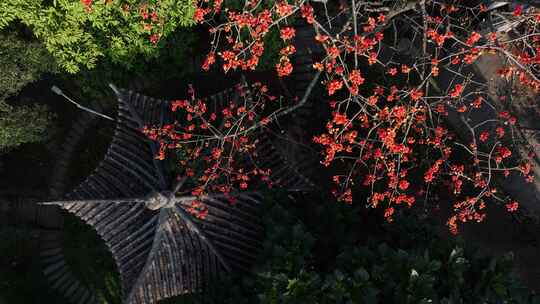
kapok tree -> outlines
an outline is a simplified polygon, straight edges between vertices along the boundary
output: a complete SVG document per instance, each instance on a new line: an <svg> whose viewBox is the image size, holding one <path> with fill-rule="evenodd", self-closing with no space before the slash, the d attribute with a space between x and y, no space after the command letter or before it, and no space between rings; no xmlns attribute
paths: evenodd
<svg viewBox="0 0 540 304"><path fill-rule="evenodd" d="M240 9L235 9L220 0L198 0L194 20L209 27L212 38L210 51L202 67L205 71L217 63L225 73L236 70L249 71L256 67L265 49L265 37L272 31L278 31L286 45L280 52L280 59L276 67L277 76L287 78L294 69L291 59L296 50L292 43L299 18L313 28L313 38L324 50L324 56L313 61L314 82L319 81L326 89L326 102L332 113L324 123L327 131L312 139L322 148L322 164L328 168L337 161L344 163L346 170L334 174L332 182L336 199L350 204L359 199L353 196L355 187L365 187L370 190L367 206L384 208L384 216L391 221L396 208L413 206L419 202L429 203L434 193L446 188L453 199L454 212L448 220L449 229L456 234L459 222L482 221L485 217L485 207L488 202L499 202L511 212L518 210L519 203L497 190L495 178L518 174L528 182L533 182L533 166L534 148L519 139L521 117L516 116L511 101L526 94L537 94L540 87L538 71L540 60L539 26L540 14L533 8L518 5L496 14L507 21L509 33L501 31L492 19L491 7L475 1L360 1L354 0L335 2L300 0L267 1L251 0L241 1ZM299 103L282 104L274 114L257 119L268 100L251 101L242 107L222 111L227 132L218 133L200 113L204 104L193 105L194 100L180 102L178 106L193 113L187 124L162 130L171 140L166 147L187 149L195 159L203 149L211 149L215 163L199 182L202 190L217 173L239 172L227 163L229 155L223 149L226 145L243 152L253 143L249 134L278 117L275 113L288 114L307 101L309 90ZM495 76L503 80L505 88L510 88L509 94L493 93L489 84L474 75L474 63L485 56L496 56L501 66ZM194 135L194 129L201 127L214 135ZM487 110L497 114L486 117ZM519 91L514 84L516 78L519 82ZM199 127L192 120L200 120Z"/></svg>
<svg viewBox="0 0 540 304"><path fill-rule="evenodd" d="M245 191L256 183L262 182L271 187L273 182L269 179L272 169L260 167L253 159L257 154L258 137L252 134L259 128L266 125L272 118L277 116L288 107L274 96L268 94L268 87L257 82L249 87L245 81L222 93L225 104L218 103L215 98L199 98L192 86L188 91L189 98L182 100L175 100L170 103L175 120L162 126L148 126L143 131L149 138L159 143L159 150L155 158L164 160L168 151L175 151L174 160L182 170L181 174L186 179L185 188L195 196L203 196L209 193L220 193L226 196L231 204L235 204L235 199L231 193L237 190ZM207 208L196 199L191 212L201 218L207 217Z"/></svg>

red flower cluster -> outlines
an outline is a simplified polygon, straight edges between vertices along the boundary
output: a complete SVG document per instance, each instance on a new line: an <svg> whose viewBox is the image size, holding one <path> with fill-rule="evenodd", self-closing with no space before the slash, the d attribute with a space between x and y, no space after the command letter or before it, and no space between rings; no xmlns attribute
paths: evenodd
<svg viewBox="0 0 540 304"><path fill-rule="evenodd" d="M225 21L211 29L213 40L212 48L203 65L206 71L216 62L215 53L222 58L224 70L254 68L263 52L265 38L272 28L278 31L286 45L279 51L279 60L275 67L279 78L291 75L293 68L290 57L297 49L290 43L297 35L292 20L294 14L305 19L315 32L314 39L324 51L313 64L313 68L322 74L326 91L334 99L328 101L332 114L323 133L312 139L322 147L322 164L329 166L336 160L340 160L340 167L349 172L334 174L334 192L339 201L353 203L352 186L359 184L372 188L369 203L372 207L382 206L386 218L390 221L398 205L413 206L416 194L428 200L441 186L454 196L454 215L449 218L448 225L452 232L457 232L458 223L474 220L479 222L485 217L483 197L498 196L490 178L499 173L506 176L513 170L521 172L527 180L532 180L531 168L521 163L516 164L505 135L513 132L518 119L509 111L500 111L495 131L481 131L487 127L484 123L471 123L469 142L459 142L445 125L449 115L455 111L461 116L474 117L473 112L486 106L495 109L511 109L510 98L497 100L487 99L492 93L482 86L474 86L475 91L465 95L465 86L471 81L466 74L453 73L452 85L440 94L433 83L442 71L460 71L483 56L499 55L508 59L497 70L503 81L514 78L525 89L535 93L540 92L540 83L531 72L537 70L540 63L540 41L538 37L537 16L528 15L520 8L515 10L515 17L523 16L522 24L523 38L510 40L498 39L496 33L479 34L468 12L462 14L457 25L454 13L464 10L462 6L435 3L424 15L411 13L408 17L427 24L427 28L418 27L417 37L427 36L430 46L419 46L425 53L409 62L399 62L398 58L386 59L381 44L384 38L383 32L377 32L379 26L399 16L377 14L360 8L356 13L358 27L344 27L340 32L329 26L326 16L318 15L308 1L277 0L268 6L261 6L257 0L246 0L242 10L225 9ZM200 0L195 18L200 22L218 10L210 4L221 6L221 1ZM232 127L238 114L249 116L250 110L235 108L218 113L225 120L224 127ZM234 185L242 189L248 186L252 175L234 175ZM367 76L382 70L389 75L382 83L375 77L371 78L369 86L365 85ZM468 155L469 163L456 163L454 149L459 149ZM194 123L185 130L193 137L201 127ZM469 32L452 33L451 28L474 28ZM340 13L350 13L351 7L344 5L340 7ZM221 159L227 152L221 149L218 157L208 156L213 160ZM260 124L268 124L267 118L259 117ZM471 10L486 10L485 4ZM193 114L192 120L197 122L197 115ZM412 177L419 177L420 182L414 181ZM369 1L359 5L368 7ZM214 178L207 173L207 180Z"/></svg>
<svg viewBox="0 0 540 304"><path fill-rule="evenodd" d="M482 35L478 33L474 31L473 31L467 40L466 43L471 46L476 43L476 42L480 40L481 36Z"/></svg>
<svg viewBox="0 0 540 304"><path fill-rule="evenodd" d="M80 0L81 4L86 8L84 9L88 12L91 12L92 8L93 0Z"/></svg>
<svg viewBox="0 0 540 304"><path fill-rule="evenodd" d="M342 81L338 79L333 79L335 80L332 80L327 83L327 87L328 93L330 96L334 94L335 92L339 90L343 87L343 83Z"/></svg>
<svg viewBox="0 0 540 304"><path fill-rule="evenodd" d="M286 41L291 39L294 38L295 34L295 29L291 27L285 27L281 29L280 34L282 40Z"/></svg>
<svg viewBox="0 0 540 304"><path fill-rule="evenodd" d="M279 16L282 17L288 16L292 14L293 12L293 6L288 4L287 1L280 1L280 2L276 4L276 10Z"/></svg>
<svg viewBox="0 0 540 304"><path fill-rule="evenodd" d="M305 4L300 7L301 15L304 19L305 18L308 23L311 24L314 22L314 10L312 6L308 4Z"/></svg>
<svg viewBox="0 0 540 304"><path fill-rule="evenodd" d="M156 44L157 44L160 38L160 35L156 33L155 33L151 35L149 39L150 42L155 45Z"/></svg>
<svg viewBox="0 0 540 304"><path fill-rule="evenodd" d="M444 34L439 34L436 30L432 29L429 29L427 32L427 37L434 41L439 47L443 46L445 41L450 38L453 37L453 33L449 32L448 32Z"/></svg>
<svg viewBox="0 0 540 304"><path fill-rule="evenodd" d="M211 68L209 67L215 63L215 53L212 52L208 54L204 62L203 61L202 69L206 71L207 71Z"/></svg>
<svg viewBox="0 0 540 304"><path fill-rule="evenodd" d="M488 140L489 136L489 132L485 131L484 130L481 134L480 132L479 140L482 142L486 142Z"/></svg>
<svg viewBox="0 0 540 304"><path fill-rule="evenodd" d="M247 95L247 87L238 87L238 95L244 98L236 103L232 103L220 111L208 113L209 107L206 100L196 98L193 89L189 91L190 98L171 102L171 110L183 119L166 125L160 128L146 127L143 131L148 137L159 144L159 150L155 158L161 160L166 159L168 150L180 150L182 156L178 163L185 168L185 175L192 179L194 185L190 193L195 196L201 196L209 192L218 192L227 195L235 188L242 190L246 190L257 176L261 181L271 186L269 178L271 171L267 169L255 167L247 168L238 161L248 157L254 157L257 139L250 134L242 135L237 133L247 129L256 123L258 117L256 113L260 112L267 99L272 99L267 94L269 88L258 83L249 88L253 94ZM207 211L203 203L195 199L190 210L195 216L202 218L206 217Z"/></svg>
<svg viewBox="0 0 540 304"><path fill-rule="evenodd" d="M276 70L279 77L289 76L292 73L293 67L289 60L284 60L276 65Z"/></svg>
<svg viewBox="0 0 540 304"><path fill-rule="evenodd" d="M455 98L459 97L462 93L464 89L464 86L461 84L456 84L452 90L450 91L449 95L451 98Z"/></svg>
<svg viewBox="0 0 540 304"><path fill-rule="evenodd" d="M508 203L507 202L506 207L509 212L513 212L517 211L517 210L519 207L519 203L515 201L512 201Z"/></svg>

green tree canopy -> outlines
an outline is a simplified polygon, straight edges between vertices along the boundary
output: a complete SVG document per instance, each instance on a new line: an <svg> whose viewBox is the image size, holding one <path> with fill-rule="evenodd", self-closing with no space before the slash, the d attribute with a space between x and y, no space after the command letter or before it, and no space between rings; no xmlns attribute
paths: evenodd
<svg viewBox="0 0 540 304"><path fill-rule="evenodd" d="M35 142L42 140L45 136L50 116L45 105L21 106L12 106L6 103L7 98L19 92L24 86L37 80L43 73L55 70L54 62L45 49L39 43L26 41L23 40L14 35L0 33L0 69L3 71L0 74L0 152L4 152L17 147L24 143Z"/></svg>
<svg viewBox="0 0 540 304"><path fill-rule="evenodd" d="M0 102L20 91L23 87L39 78L42 73L56 70L52 59L48 54L46 50L40 43L25 41L14 35L0 33L0 69L3 71L0 74Z"/></svg>
<svg viewBox="0 0 540 304"><path fill-rule="evenodd" d="M0 30L12 24L19 22L30 28L38 39L42 41L46 48L55 58L60 67L71 73L77 73L82 67L91 69L95 67L99 59L104 57L116 63L121 63L128 66L133 62L135 56L140 54L150 57L155 55L159 46L159 41L171 34L179 27L191 25L194 6L191 0L68 0L43 1L39 0L8 0L0 2Z"/></svg>
<svg viewBox="0 0 540 304"><path fill-rule="evenodd" d="M38 142L44 139L47 133L47 128L49 124L49 113L46 106L42 105L22 106L13 107L2 101L0 103L0 152L5 152L18 147L25 143Z"/></svg>

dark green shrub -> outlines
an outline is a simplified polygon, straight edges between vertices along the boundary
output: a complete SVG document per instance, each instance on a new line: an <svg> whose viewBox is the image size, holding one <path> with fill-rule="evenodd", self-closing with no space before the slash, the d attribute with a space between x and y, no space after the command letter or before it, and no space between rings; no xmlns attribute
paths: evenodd
<svg viewBox="0 0 540 304"><path fill-rule="evenodd" d="M37 142L45 139L50 121L50 115L46 106L42 105L16 106L11 106L5 102L6 98L10 97L16 94L25 86L39 79L43 73L50 72L55 70L54 62L45 49L38 43L23 40L16 36L11 34L0 33L0 68L2 71L0 74L0 152L5 152L26 143Z"/></svg>
<svg viewBox="0 0 540 304"><path fill-rule="evenodd" d="M5 152L18 147L22 144L43 141L47 136L47 130L50 124L50 114L45 105L19 106L13 107L0 100L0 152Z"/></svg>
<svg viewBox="0 0 540 304"><path fill-rule="evenodd" d="M329 270L322 269L315 264L314 256L318 254L314 249L316 239L300 221L280 206L276 206L267 213L266 223L267 235L260 264L256 267L255 276L243 279L231 279L224 291L216 292L220 296L204 301L214 303L262 303L266 304L289 303L443 303L540 303L539 299L528 292L512 275L512 255L497 258L482 256L473 250L465 249L460 241L437 236L437 227L410 216L402 216L393 223L383 227L380 236L371 236L365 245L344 246L339 255L329 262ZM393 241L401 236L402 242ZM328 212L325 216L337 216ZM404 249L391 245L398 244Z"/></svg>
<svg viewBox="0 0 540 304"><path fill-rule="evenodd" d="M36 42L26 41L12 34L0 33L0 68L2 71L0 74L0 101L5 99L15 94L28 84L38 80L43 73L55 70L54 62L42 45Z"/></svg>

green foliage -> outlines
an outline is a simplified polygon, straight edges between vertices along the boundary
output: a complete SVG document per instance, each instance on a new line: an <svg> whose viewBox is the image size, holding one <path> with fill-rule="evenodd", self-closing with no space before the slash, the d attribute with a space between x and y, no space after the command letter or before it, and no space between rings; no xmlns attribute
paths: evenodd
<svg viewBox="0 0 540 304"><path fill-rule="evenodd" d="M540 303L540 299L530 294L513 276L511 255L498 258L482 256L473 250L465 249L461 241L443 238L437 235L437 227L426 221L420 221L414 216L399 216L394 223L377 228L382 230L371 235L364 245L347 242L325 267L317 263L316 257L319 253L316 247L322 235L310 232L311 228L303 223L291 210L290 205L287 209L275 204L271 209L265 212L265 224L267 236L259 263L253 276L244 278L229 278L215 285L212 296L197 300L181 298L165 303L256 303L267 304L302 303L399 303L407 304L430 303L450 304L465 303ZM340 208L327 208L324 217L344 218ZM324 226L323 217L315 221ZM398 244L400 248L388 244Z"/></svg>
<svg viewBox="0 0 540 304"><path fill-rule="evenodd" d="M463 249L456 247L444 255L435 255L428 249L422 253L415 250L408 251L392 248L383 243L377 246L372 246L353 248L342 253L337 260L337 268L332 275L327 275L323 289L330 291L326 294L340 298L339 302L352 302L375 303L379 302L404 303L494 303L501 300L514 301L516 297L516 292L513 288L514 279L510 276L511 264L507 258L497 259L489 259L466 256ZM517 296L522 297L518 291Z"/></svg>
<svg viewBox="0 0 540 304"><path fill-rule="evenodd" d="M145 58L143 55L133 56L130 68L122 65L122 64L105 61L100 62L93 70L83 70L75 76L66 78L68 81L72 79L76 82L78 87L76 91L80 92L82 100L116 100L108 85L112 83L120 87L128 87L135 78L145 77L154 83L158 79L160 83L172 78L179 78L184 77L187 71L185 62L189 62L191 51L190 47L195 43L195 36L193 32L186 30L178 30L167 37L163 44L167 46L156 50L155 58Z"/></svg>
<svg viewBox="0 0 540 304"><path fill-rule="evenodd" d="M20 91L24 86L37 80L43 73L55 70L53 60L48 54L46 49L40 44L35 42L25 41L11 34L0 33L0 68L2 71L0 74L0 101L4 100Z"/></svg>
<svg viewBox="0 0 540 304"><path fill-rule="evenodd" d="M264 40L265 50L263 54L260 59L260 61L257 67L258 70L275 70L275 66L279 63L280 51L286 44L282 41L280 37L279 30L276 28L272 28L269 33L265 36Z"/></svg>
<svg viewBox="0 0 540 304"><path fill-rule="evenodd" d="M6 98L13 96L17 93L25 86L39 79L42 74L46 72L55 71L54 62L47 52L39 43L33 42L25 41L12 34L8 34L0 33L0 69L3 71L0 74L0 152L5 152L26 143L37 142L45 139L46 131L50 121L50 115L44 105L19 106L11 106L5 102Z"/></svg>
<svg viewBox="0 0 540 304"><path fill-rule="evenodd" d="M37 38L41 40L47 49L55 58L60 67L71 73L76 73L84 67L90 69L95 67L99 59L104 57L109 61L129 67L133 65L135 57L140 54L146 57L154 57L162 46L157 41L167 37L179 27L191 25L194 6L192 0L152 0L148 1L136 0L87 1L87 6L84 1L62 0L47 1L35 0L8 0L0 2L0 30L15 22L19 22L29 27ZM150 16L155 11L155 18ZM153 43L151 37L156 39Z"/></svg>
<svg viewBox="0 0 540 304"><path fill-rule="evenodd" d="M3 101L0 101L0 152L5 152L18 147L23 144L42 141L46 138L47 132L50 122L50 114L45 105L20 106L14 107L9 105Z"/></svg>

